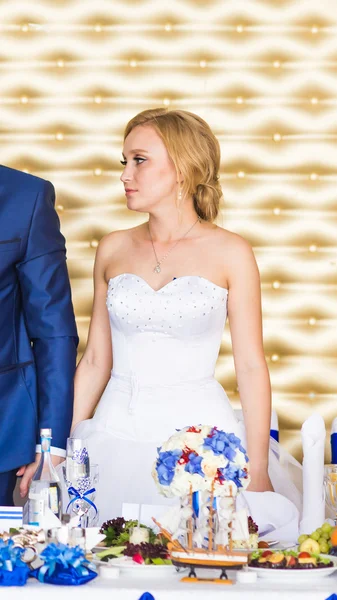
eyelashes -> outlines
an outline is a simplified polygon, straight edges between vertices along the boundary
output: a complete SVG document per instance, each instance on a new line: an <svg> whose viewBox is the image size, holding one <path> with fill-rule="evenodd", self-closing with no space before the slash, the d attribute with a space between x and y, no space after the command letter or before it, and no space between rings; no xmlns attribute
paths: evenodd
<svg viewBox="0 0 337 600"><path fill-rule="evenodd" d="M138 165L143 163L147 159L140 157L134 157L133 160L137 162L135 163ZM122 160L120 161L123 166L125 166L127 165L127 161L126 160Z"/></svg>

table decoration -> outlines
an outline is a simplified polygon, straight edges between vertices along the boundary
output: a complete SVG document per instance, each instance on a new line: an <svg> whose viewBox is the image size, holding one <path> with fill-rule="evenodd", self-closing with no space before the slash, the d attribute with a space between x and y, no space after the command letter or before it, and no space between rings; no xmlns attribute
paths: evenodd
<svg viewBox="0 0 337 600"><path fill-rule="evenodd" d="M72 548L63 544L50 544L41 552L40 556L44 564L39 568L32 571L30 575L43 583L49 583L57 585L82 585L92 580L97 576L96 567L86 559L84 551L78 547Z"/></svg>
<svg viewBox="0 0 337 600"><path fill-rule="evenodd" d="M237 539L249 540L248 519L247 513L244 509L237 512L235 508L235 499L238 491L247 487L250 480L248 469L248 457L240 439L232 433L227 433L211 426L198 425L186 427L172 435L159 449L152 473L160 493L168 497L180 497L180 508L172 507L160 523L154 520L163 534L170 542L168 546L174 565L190 567L190 575L182 580L190 582L201 580L196 576L195 567L221 569L220 579L207 580L216 583L231 583L227 576L226 570L240 568L247 563L247 553L234 549L233 538L234 531Z"/></svg>
<svg viewBox="0 0 337 600"><path fill-rule="evenodd" d="M85 440L74 438L67 438L66 461L62 467L63 477L67 488L69 499L66 507L66 511L71 517L80 516L80 527L86 527L97 525L99 517L97 508L95 501L96 490L99 478L99 474L98 465L90 462L89 454L87 450Z"/></svg>
<svg viewBox="0 0 337 600"><path fill-rule="evenodd" d="M11 539L6 540L8 541L0 540L0 586L21 586L25 584L27 580L29 572L29 567L22 560L22 556L24 553L24 549L17 547Z"/></svg>

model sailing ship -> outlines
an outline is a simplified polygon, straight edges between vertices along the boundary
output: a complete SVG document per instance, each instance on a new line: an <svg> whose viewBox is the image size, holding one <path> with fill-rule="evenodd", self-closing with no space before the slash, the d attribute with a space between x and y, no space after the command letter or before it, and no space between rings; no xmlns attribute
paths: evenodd
<svg viewBox="0 0 337 600"><path fill-rule="evenodd" d="M247 514L245 510L236 511L235 504L237 493L249 485L248 458L239 438L232 434L221 431L214 427L200 425L184 428L169 438L158 451L158 456L152 473L161 493L168 497L179 496L180 506L172 507L162 519L160 524L154 520L161 532L169 541L169 547L172 563L178 567L190 567L190 576L183 581L197 581L195 567L221 569L220 579L213 579L214 582L229 583L225 569L238 569L247 563L247 553L234 548L234 538L248 541L249 537Z"/></svg>

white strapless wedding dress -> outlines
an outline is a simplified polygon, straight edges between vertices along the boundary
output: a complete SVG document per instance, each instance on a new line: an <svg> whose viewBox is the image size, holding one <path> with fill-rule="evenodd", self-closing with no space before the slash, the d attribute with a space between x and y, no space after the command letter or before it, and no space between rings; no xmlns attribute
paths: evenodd
<svg viewBox="0 0 337 600"><path fill-rule="evenodd" d="M240 437L245 445L244 424L238 420L222 387L214 378L214 370L220 346L227 313L227 290L200 276L186 276L175 279L155 292L140 276L124 273L110 279L107 294L107 305L110 319L113 349L113 368L110 379L92 419L79 423L72 436L86 439L91 462L99 465L99 482L96 500L100 515L100 522L122 515L122 503L151 504L169 504L168 500L159 495L151 475L157 449L174 431L188 425L202 424L215 426L227 432L233 432ZM288 506L298 514L294 504L300 509L301 500L299 492L290 477L301 466L271 439L270 474L275 491L289 499ZM245 497L252 513L264 512L261 502L271 506L274 494L245 492ZM254 500L258 502L258 510L254 511Z"/></svg>

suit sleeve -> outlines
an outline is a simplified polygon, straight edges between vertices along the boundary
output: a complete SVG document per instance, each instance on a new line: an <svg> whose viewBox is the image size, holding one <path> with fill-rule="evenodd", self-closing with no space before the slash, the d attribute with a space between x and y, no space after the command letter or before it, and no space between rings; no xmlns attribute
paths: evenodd
<svg viewBox="0 0 337 600"><path fill-rule="evenodd" d="M70 286L66 263L65 241L60 231L60 223L54 207L55 201L54 189L51 183L44 181L37 195L29 232L24 260L17 266L27 329L32 345L36 365L38 398L38 427L52 428L53 447L65 448L71 425L73 406L73 383L76 364L76 352L78 340L72 303Z"/></svg>

